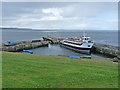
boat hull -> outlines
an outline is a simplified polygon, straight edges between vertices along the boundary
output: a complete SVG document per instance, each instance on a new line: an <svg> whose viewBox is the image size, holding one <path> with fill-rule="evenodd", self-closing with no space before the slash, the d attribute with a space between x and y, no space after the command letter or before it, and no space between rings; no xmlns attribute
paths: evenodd
<svg viewBox="0 0 120 90"><path fill-rule="evenodd" d="M68 45L61 43L60 42L60 46L64 47L71 50L84 54L91 54L91 48L80 48Z"/></svg>

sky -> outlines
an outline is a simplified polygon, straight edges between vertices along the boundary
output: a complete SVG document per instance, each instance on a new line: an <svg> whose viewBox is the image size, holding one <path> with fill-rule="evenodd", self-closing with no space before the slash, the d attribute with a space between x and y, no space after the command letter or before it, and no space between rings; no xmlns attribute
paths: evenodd
<svg viewBox="0 0 120 90"><path fill-rule="evenodd" d="M17 27L24 28L43 29L66 29L71 30L69 29L86 30L118 30L118 3L116 2L75 2L77 3L69 2L3 2L2 5L2 26L0 27Z"/></svg>

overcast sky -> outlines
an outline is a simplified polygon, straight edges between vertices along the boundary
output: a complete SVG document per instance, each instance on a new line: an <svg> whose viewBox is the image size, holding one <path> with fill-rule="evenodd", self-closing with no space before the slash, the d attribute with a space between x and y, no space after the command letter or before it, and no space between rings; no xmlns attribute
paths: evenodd
<svg viewBox="0 0 120 90"><path fill-rule="evenodd" d="M97 30L118 30L118 3L116 2L79 2L75 3L71 2L60 2L62 3L54 2L13 2L5 2L3 3L2 4L2 26L5 27L20 27L27 28L46 29L77 29L82 30L86 29Z"/></svg>

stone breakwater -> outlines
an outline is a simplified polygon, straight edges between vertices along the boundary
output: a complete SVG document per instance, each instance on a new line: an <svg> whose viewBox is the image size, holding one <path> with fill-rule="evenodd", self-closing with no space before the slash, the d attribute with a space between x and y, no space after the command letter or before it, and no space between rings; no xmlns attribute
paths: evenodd
<svg viewBox="0 0 120 90"><path fill-rule="evenodd" d="M102 44L98 43L94 43L92 50L93 53L97 53L102 54L103 53L105 55L112 56L110 57L118 56L120 48L120 47L109 45Z"/></svg>
<svg viewBox="0 0 120 90"><path fill-rule="evenodd" d="M91 51L93 53L101 54L107 56L115 58L114 59L114 61L120 60L120 47L109 45L102 44L98 43L94 43L94 44Z"/></svg>
<svg viewBox="0 0 120 90"><path fill-rule="evenodd" d="M52 44L59 44L61 40L65 39L63 38L59 38L47 37L43 37L43 40L46 41L47 41Z"/></svg>
<svg viewBox="0 0 120 90"><path fill-rule="evenodd" d="M8 45L2 44L1 50L4 51L13 52L22 51L24 49L31 49L40 47L45 46L46 46L50 43L48 41L40 40L33 40L31 41L26 41L16 42L16 44L14 45Z"/></svg>

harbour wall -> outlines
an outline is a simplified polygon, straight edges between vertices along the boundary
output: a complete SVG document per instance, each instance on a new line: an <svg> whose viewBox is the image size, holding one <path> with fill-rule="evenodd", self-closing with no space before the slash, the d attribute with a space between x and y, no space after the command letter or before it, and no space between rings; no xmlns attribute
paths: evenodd
<svg viewBox="0 0 120 90"><path fill-rule="evenodd" d="M102 54L106 56L113 57L119 57L120 53L120 47L109 45L97 43L94 43L94 44L91 50L92 53Z"/></svg>
<svg viewBox="0 0 120 90"><path fill-rule="evenodd" d="M40 47L45 46L46 46L50 43L48 41L40 40L32 40L30 41L26 41L16 42L16 44L14 45L8 45L2 44L1 50L4 51L13 52L22 51L24 49L31 49Z"/></svg>
<svg viewBox="0 0 120 90"><path fill-rule="evenodd" d="M59 44L61 40L64 40L64 38L59 38L47 37L42 37L44 41L47 41L52 44Z"/></svg>

